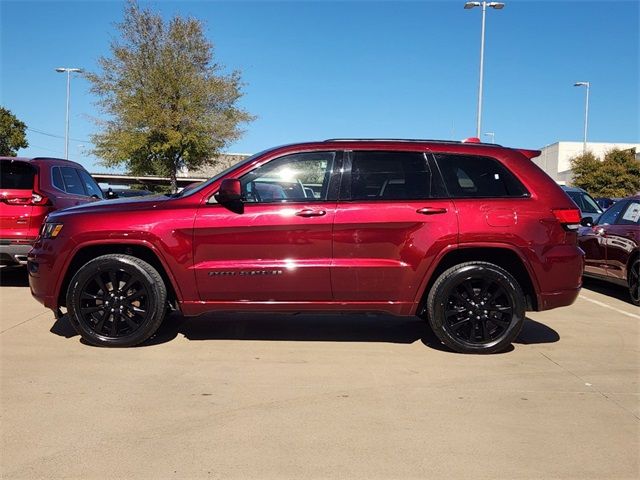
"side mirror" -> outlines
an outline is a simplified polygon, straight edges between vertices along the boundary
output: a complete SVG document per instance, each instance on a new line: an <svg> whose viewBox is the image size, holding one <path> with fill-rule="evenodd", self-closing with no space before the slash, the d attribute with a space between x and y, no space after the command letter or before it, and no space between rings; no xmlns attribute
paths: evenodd
<svg viewBox="0 0 640 480"><path fill-rule="evenodd" d="M583 217L580 223L582 227L583 226L588 227L593 226L594 222L594 221L593 217Z"/></svg>
<svg viewBox="0 0 640 480"><path fill-rule="evenodd" d="M241 188L241 184L239 179L224 179L218 192L215 196L216 201L221 204L236 202L240 201L242 196Z"/></svg>

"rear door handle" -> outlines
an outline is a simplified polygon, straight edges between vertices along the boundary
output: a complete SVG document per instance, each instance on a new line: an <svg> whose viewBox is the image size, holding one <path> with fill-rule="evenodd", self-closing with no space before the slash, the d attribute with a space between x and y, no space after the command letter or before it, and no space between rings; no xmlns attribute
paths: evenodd
<svg viewBox="0 0 640 480"><path fill-rule="evenodd" d="M297 212L296 213L297 216L306 217L314 217L323 216L327 213L326 212L325 210L304 209Z"/></svg>
<svg viewBox="0 0 640 480"><path fill-rule="evenodd" d="M416 210L417 213L425 215L429 215L446 213L448 209L444 208L428 207L424 207Z"/></svg>

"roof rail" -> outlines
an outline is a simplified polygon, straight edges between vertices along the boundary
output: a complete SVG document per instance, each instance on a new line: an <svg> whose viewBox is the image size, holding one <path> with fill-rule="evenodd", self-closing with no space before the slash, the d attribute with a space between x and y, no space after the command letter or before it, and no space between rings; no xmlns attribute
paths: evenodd
<svg viewBox="0 0 640 480"><path fill-rule="evenodd" d="M448 140L428 139L412 139L390 138L333 138L324 140L324 142L357 142L361 141L368 142L395 142L418 143L432 143L455 144L459 144L466 143L463 141ZM472 143L468 142L472 144L498 147L502 145L492 143L476 142Z"/></svg>

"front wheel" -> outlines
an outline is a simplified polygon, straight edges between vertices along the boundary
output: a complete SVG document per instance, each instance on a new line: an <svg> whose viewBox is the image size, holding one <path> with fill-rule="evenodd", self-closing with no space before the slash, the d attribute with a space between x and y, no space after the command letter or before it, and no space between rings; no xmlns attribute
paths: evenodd
<svg viewBox="0 0 640 480"><path fill-rule="evenodd" d="M630 265L628 276L628 284L629 292L631 300L634 305L640 306L640 257L637 257Z"/></svg>
<svg viewBox="0 0 640 480"><path fill-rule="evenodd" d="M464 263L451 267L440 275L434 284L427 298L427 312L429 322L435 334L446 345L459 353L493 353L505 350L518 335L524 323L525 313L524 295L516 279L504 269L491 263L478 261Z"/></svg>
<svg viewBox="0 0 640 480"><path fill-rule="evenodd" d="M68 314L72 324L85 341L93 345L112 347L122 347L133 346L143 342L155 333L164 318L167 294L163 279L156 269L148 263L138 258L122 254L110 254L98 257L82 266L71 280L67 293L67 302Z"/></svg>

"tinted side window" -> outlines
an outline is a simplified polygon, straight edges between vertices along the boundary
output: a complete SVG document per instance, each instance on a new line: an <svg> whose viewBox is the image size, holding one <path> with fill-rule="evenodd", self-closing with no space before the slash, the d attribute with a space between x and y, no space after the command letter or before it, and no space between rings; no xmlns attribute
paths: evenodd
<svg viewBox="0 0 640 480"><path fill-rule="evenodd" d="M618 219L616 224L625 225L640 225L640 202L636 201L630 201L627 208L624 212Z"/></svg>
<svg viewBox="0 0 640 480"><path fill-rule="evenodd" d="M63 191L65 190L61 172L59 167L53 167L52 170L52 182L53 186Z"/></svg>
<svg viewBox="0 0 640 480"><path fill-rule="evenodd" d="M598 222L599 225L608 225L616 223L616 219L620 213L628 203L624 201L619 201L606 210L599 219Z"/></svg>
<svg viewBox="0 0 640 480"><path fill-rule="evenodd" d="M32 190L34 187L34 177L35 171L33 167L25 162L19 161L4 160L0 162L0 188L5 189L11 189Z"/></svg>
<svg viewBox="0 0 640 480"><path fill-rule="evenodd" d="M95 181L86 171L82 170L78 170L82 181L87 192L89 196L95 195L99 198L103 198L103 194L101 190Z"/></svg>
<svg viewBox="0 0 640 480"><path fill-rule="evenodd" d="M86 195L86 194L79 177L76 169L71 167L61 167L60 169L65 187L65 191L70 194L77 195Z"/></svg>
<svg viewBox="0 0 640 480"><path fill-rule="evenodd" d="M277 158L248 173L241 178L242 192L246 202L253 203L263 203L295 201L321 201L327 199L328 188L335 158L335 152L311 152L289 155Z"/></svg>
<svg viewBox="0 0 640 480"><path fill-rule="evenodd" d="M480 156L447 154L435 154L435 158L442 173L449 193L453 197L526 197L528 193L522 184L499 162L492 158Z"/></svg>
<svg viewBox="0 0 640 480"><path fill-rule="evenodd" d="M566 191L565 193L570 197L583 213L587 213L598 214L602 213L602 211L594 200L590 196L583 192L577 191Z"/></svg>
<svg viewBox="0 0 640 480"><path fill-rule="evenodd" d="M420 152L355 151L352 155L350 194L351 200L416 200L443 197L443 191L439 176L433 175L425 154Z"/></svg>

